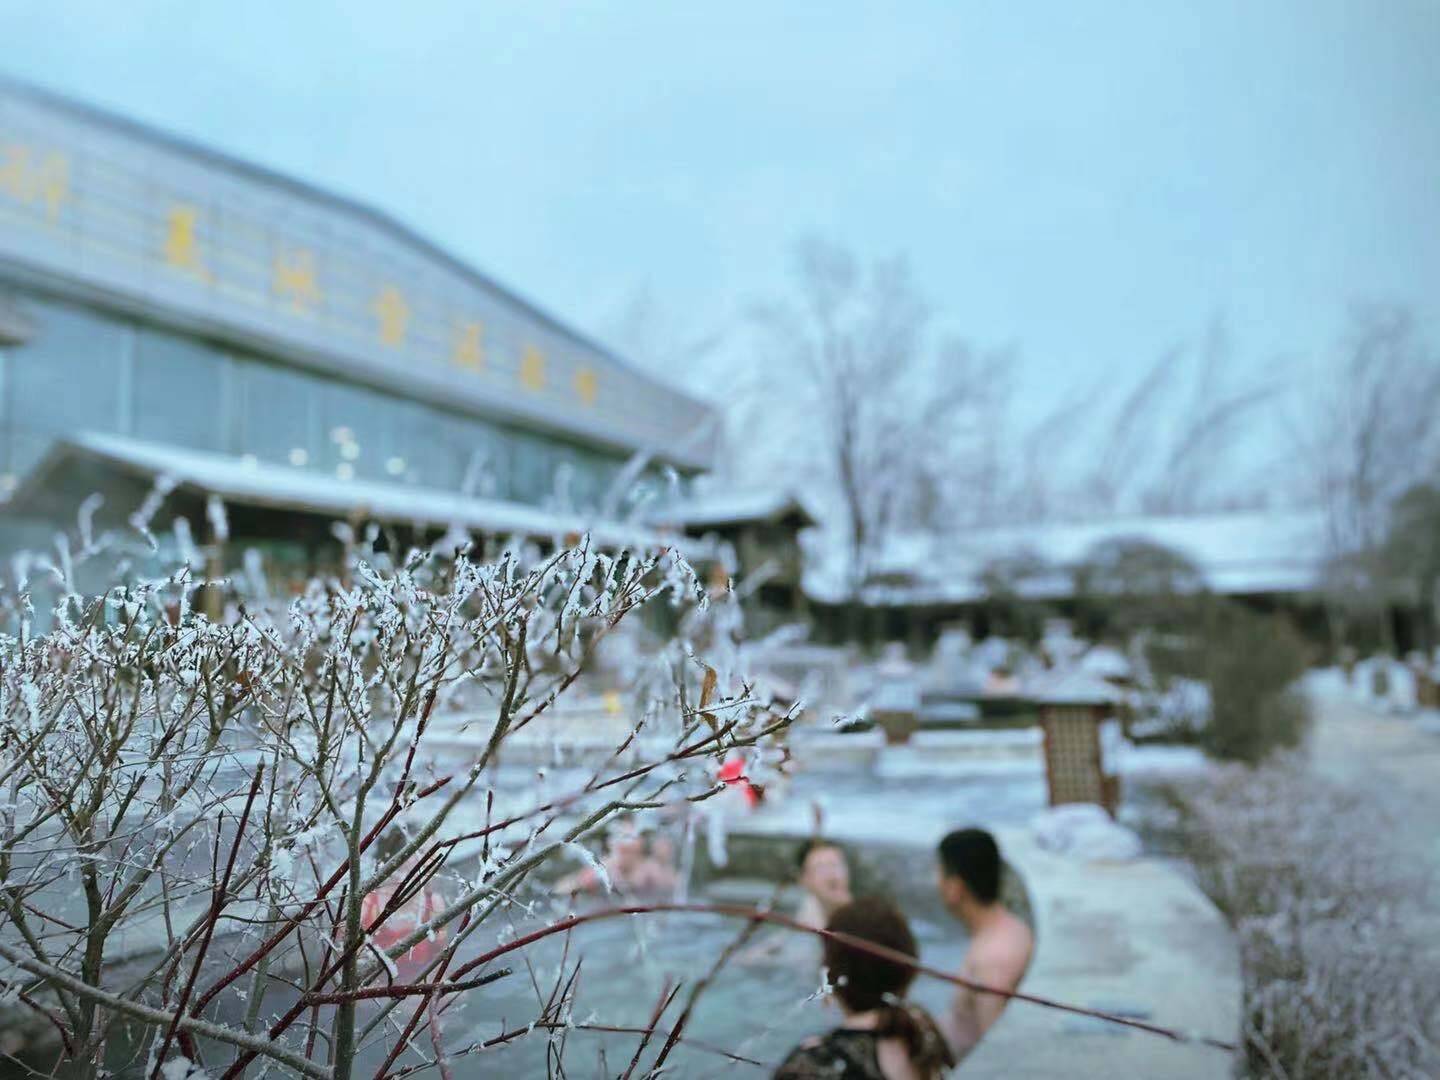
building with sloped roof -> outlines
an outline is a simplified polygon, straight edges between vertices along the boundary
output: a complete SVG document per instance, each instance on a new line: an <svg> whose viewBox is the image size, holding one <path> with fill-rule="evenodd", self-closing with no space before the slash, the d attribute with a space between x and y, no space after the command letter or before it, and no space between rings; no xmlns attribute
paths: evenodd
<svg viewBox="0 0 1440 1080"><path fill-rule="evenodd" d="M1052 605L1062 610L1076 600L1081 587L1077 573L1107 545L1136 544L1171 552L1196 573L1195 586L1212 593L1262 603L1286 602L1291 607L1308 609L1323 583L1329 550L1324 512L1312 510L1260 510L1189 515L1125 517L892 537L876 558L859 600L866 612L859 633L876 639L897 638L920 642L934 640L947 623L971 621L985 606L1001 579L1005 591L1020 599ZM853 634L854 615L847 615L843 552L819 550L806 568L804 586L833 637Z"/></svg>
<svg viewBox="0 0 1440 1080"><path fill-rule="evenodd" d="M716 428L710 407L635 369L618 356L376 210L119 117L32 88L0 82L0 549L46 537L93 490L107 497L105 513L120 521L159 477L166 476L177 513L218 495L245 538L314 554L337 516L438 531L457 524L475 532L553 534L595 529L617 538L643 529L619 525L639 455L660 487L681 489L710 465Z"/></svg>

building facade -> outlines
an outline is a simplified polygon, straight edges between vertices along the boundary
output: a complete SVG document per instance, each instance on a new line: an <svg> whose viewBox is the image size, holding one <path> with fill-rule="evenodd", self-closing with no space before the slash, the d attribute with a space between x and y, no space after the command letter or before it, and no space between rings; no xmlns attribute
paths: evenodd
<svg viewBox="0 0 1440 1080"><path fill-rule="evenodd" d="M255 533L283 538L351 503L379 519L441 529L457 520L471 528L542 532L623 514L614 494L634 476L668 467L681 489L710 463L714 426L709 408L640 373L606 350L376 211L114 116L25 87L0 82L0 548L30 541L96 484L122 506L158 474L174 471L183 496L216 494L252 514Z"/></svg>

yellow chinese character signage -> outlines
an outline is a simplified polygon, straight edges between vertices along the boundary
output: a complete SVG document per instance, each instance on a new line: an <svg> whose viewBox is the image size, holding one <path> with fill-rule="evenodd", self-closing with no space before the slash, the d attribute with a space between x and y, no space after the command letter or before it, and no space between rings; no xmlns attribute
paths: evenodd
<svg viewBox="0 0 1440 1080"><path fill-rule="evenodd" d="M458 323L455 343L451 359L456 366L474 370L480 370L484 364L483 339L483 324L477 321Z"/></svg>
<svg viewBox="0 0 1440 1080"><path fill-rule="evenodd" d="M597 376L594 370L588 367L582 367L575 371L573 382L574 390L584 405L593 406L596 400L598 388Z"/></svg>
<svg viewBox="0 0 1440 1080"><path fill-rule="evenodd" d="M61 210L69 195L69 163L66 157L57 153L36 154L29 146L18 143L2 143L0 147L0 192L27 206L39 205L44 207L46 215L52 222L58 219Z"/></svg>
<svg viewBox="0 0 1440 1080"><path fill-rule="evenodd" d="M543 391L546 385L545 358L543 353L533 345L526 345L520 361L519 376L521 384L528 390L535 392Z"/></svg>
<svg viewBox="0 0 1440 1080"><path fill-rule="evenodd" d="M198 232L199 210L192 205L178 204L171 207L166 217L166 232L163 248L165 262L174 267L206 278L207 272L202 259Z"/></svg>
<svg viewBox="0 0 1440 1080"><path fill-rule="evenodd" d="M410 318L410 309L403 296L396 287L388 285L381 289L372 308L378 320L378 339L387 346L396 347L404 342Z"/></svg>
<svg viewBox="0 0 1440 1080"><path fill-rule="evenodd" d="M0 88L0 262L23 262L61 282L71 282L169 317L254 343L279 357L328 357L338 365L350 362L361 379L387 374L386 385L413 383L416 394L453 393L456 407L511 412L561 428L572 420L578 432L610 433L623 442L656 442L655 434L689 429L702 408L648 389L642 377L613 367L603 353L459 267L411 235L343 201L324 197L171 143L8 86ZM675 405L639 410L634 389Z"/></svg>
<svg viewBox="0 0 1440 1080"><path fill-rule="evenodd" d="M273 290L276 295L288 301L293 310L303 313L311 311L318 306L322 298L317 277L314 255L310 250L301 249L291 252L284 252L274 257Z"/></svg>

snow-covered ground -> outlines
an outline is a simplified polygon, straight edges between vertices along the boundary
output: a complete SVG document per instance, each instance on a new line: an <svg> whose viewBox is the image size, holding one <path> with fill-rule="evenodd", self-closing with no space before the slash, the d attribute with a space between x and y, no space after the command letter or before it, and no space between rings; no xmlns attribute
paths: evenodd
<svg viewBox="0 0 1440 1080"><path fill-rule="evenodd" d="M1332 701L1344 701L1381 713L1411 718L1419 728L1430 733L1440 733L1440 710L1420 706L1416 675L1409 665L1387 657L1376 657L1358 661L1350 678L1338 667L1315 669L1307 673L1302 682L1303 690L1314 698Z"/></svg>

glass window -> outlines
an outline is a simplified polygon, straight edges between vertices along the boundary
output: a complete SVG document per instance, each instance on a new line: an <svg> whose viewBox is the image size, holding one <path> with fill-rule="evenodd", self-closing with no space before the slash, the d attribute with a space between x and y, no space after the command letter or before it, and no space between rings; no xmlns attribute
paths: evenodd
<svg viewBox="0 0 1440 1080"><path fill-rule="evenodd" d="M405 462L405 478L424 486L456 491L468 488L473 495L489 498L505 498L509 496L511 457L510 438L505 430L484 421L419 404L404 403L405 415L397 430L394 454Z"/></svg>
<svg viewBox="0 0 1440 1080"><path fill-rule="evenodd" d="M44 434L17 427L10 440L10 452L4 475L14 479L5 482L18 484L30 470L34 468L53 444L58 433Z"/></svg>
<svg viewBox="0 0 1440 1080"><path fill-rule="evenodd" d="M303 467L315 465L318 459L317 421L319 382L306 372L265 362L257 358L242 358L237 365L243 403L239 452L254 455L263 461Z"/></svg>
<svg viewBox="0 0 1440 1080"><path fill-rule="evenodd" d="M321 454L318 463L319 467L338 476L377 479L391 478L386 470L387 448L393 443L390 430L394 423L393 400L369 388L342 382L326 382L322 388Z"/></svg>
<svg viewBox="0 0 1440 1080"><path fill-rule="evenodd" d="M589 450L578 452L574 462L574 472L571 483L572 500L576 509L589 514L599 509L618 471L614 462L602 454Z"/></svg>
<svg viewBox="0 0 1440 1080"><path fill-rule="evenodd" d="M453 463L446 458L442 441L436 438L432 412L420 403L398 399L392 402L389 426L389 444L387 448L387 460L393 459L392 466L398 468L403 465L396 479L426 487L443 488L458 483L458 476L453 475Z"/></svg>
<svg viewBox="0 0 1440 1080"><path fill-rule="evenodd" d="M526 432L516 432L511 457L511 498L520 502L538 504L549 498L553 494L554 476L551 448L544 439Z"/></svg>
<svg viewBox="0 0 1440 1080"><path fill-rule="evenodd" d="M25 305L35 316L36 332L28 343L7 349L6 370L9 419L18 427L51 435L68 435L90 430L114 433L120 426L121 380L129 328L120 322L74 307L36 302Z"/></svg>
<svg viewBox="0 0 1440 1080"><path fill-rule="evenodd" d="M436 445L436 450L445 464L446 489L459 490L473 482L478 492L478 476L471 478L474 449L470 438L467 421L457 415L437 411L432 414L431 424L432 438Z"/></svg>
<svg viewBox="0 0 1440 1080"><path fill-rule="evenodd" d="M510 440L504 430L487 422L472 418L461 420L466 466L466 476L473 484L472 493L483 498L507 498L509 494L510 466L509 458Z"/></svg>
<svg viewBox="0 0 1440 1080"><path fill-rule="evenodd" d="M205 342L146 327L139 331L136 350L133 393L134 431L139 437L199 449L219 451L227 449L225 435L227 424L225 355Z"/></svg>

